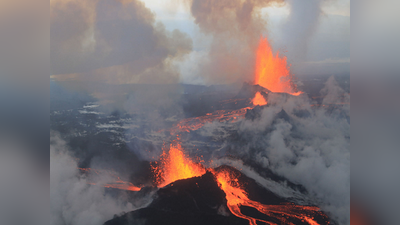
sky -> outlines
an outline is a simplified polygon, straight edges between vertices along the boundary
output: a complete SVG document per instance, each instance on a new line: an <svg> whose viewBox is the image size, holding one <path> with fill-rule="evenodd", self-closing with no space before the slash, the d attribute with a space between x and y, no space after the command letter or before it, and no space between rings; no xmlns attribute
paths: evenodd
<svg viewBox="0 0 400 225"><path fill-rule="evenodd" d="M256 49L260 36L267 37L272 46L275 54L286 56L293 75L321 75L350 74L350 0L263 0L253 1L239 0L229 1L169 0L165 1L143 0L103 1L89 0L84 2L75 0L51 0L50 5L50 31L51 77L60 80L75 80L90 86L97 82L117 84L140 83L162 83L213 84L228 84L246 81L250 83L254 76L254 63Z"/></svg>
<svg viewBox="0 0 400 225"><path fill-rule="evenodd" d="M262 9L263 16L268 22L267 28L268 32L266 35L271 41L275 51L284 49L283 50L287 51L288 60L292 67L292 73L300 75L311 75L350 74L350 0L330 0L326 1L322 1L321 7L322 11L318 24L307 41L306 58L298 59L290 54L291 49L284 41L284 28L291 14L290 1L282 6L278 6L266 7ZM157 21L161 22L170 30L178 29L183 31L190 35L193 40L194 48L193 59L203 52L207 51L207 44L204 43L207 38L200 34L199 29L190 13L190 9L182 4L177 6L168 1L146 0L142 0L145 4L156 16ZM190 71L186 65L182 66L183 81L190 76Z"/></svg>

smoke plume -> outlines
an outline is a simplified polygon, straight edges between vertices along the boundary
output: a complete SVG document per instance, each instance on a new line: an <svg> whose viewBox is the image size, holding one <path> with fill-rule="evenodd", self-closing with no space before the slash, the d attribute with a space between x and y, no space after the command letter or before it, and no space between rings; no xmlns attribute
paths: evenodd
<svg viewBox="0 0 400 225"><path fill-rule="evenodd" d="M51 1L51 71L54 78L60 81L70 81L64 83L73 88L86 91L103 102L115 102L112 109L122 110L126 96L131 93L115 85L122 84L142 83L153 84L173 84L179 82L179 72L174 63L182 59L184 55L191 51L192 41L187 35L177 30L167 31L161 23L156 23L154 15L141 1L137 0L117 1L119 0L105 1L92 0L86 1L64 0ZM114 84L108 86L103 84Z"/></svg>
<svg viewBox="0 0 400 225"><path fill-rule="evenodd" d="M212 40L208 50L207 60L202 61L204 64L199 68L201 76L203 76L205 83L231 83L239 81L251 81L253 72L254 58L254 53L260 37L266 30L267 21L262 17L261 8L276 4L284 4L282 0L268 0L250 1L236 0L232 1L224 0L223 1L211 0L204 1L198 0L189 1L190 10L195 22L203 33L212 37Z"/></svg>
<svg viewBox="0 0 400 225"><path fill-rule="evenodd" d="M134 210L146 204L147 200L139 200L132 202L128 202L126 196L112 195L106 192L101 185L110 181L110 177L104 176L98 176L94 179L98 185L89 185L91 177L80 174L76 161L66 146L66 144L56 133L51 133L50 159L50 224L91 224L96 225L101 224L113 217L113 215Z"/></svg>
<svg viewBox="0 0 400 225"><path fill-rule="evenodd" d="M240 122L238 132L232 140L228 138L222 147L225 151L217 150L213 153L216 158L223 157L227 154L243 158L247 158L266 169L286 178L293 183L301 185L306 188L309 197L335 220L341 224L350 224L350 146L349 95L340 88L332 76L326 83L322 91L324 104L330 104L319 107L310 107L314 103L305 95L296 97L275 93L268 94L268 105L258 111L254 117L246 118ZM217 132L219 123L213 123L213 126L205 127L211 135L210 127ZM259 179L260 184L265 182Z"/></svg>

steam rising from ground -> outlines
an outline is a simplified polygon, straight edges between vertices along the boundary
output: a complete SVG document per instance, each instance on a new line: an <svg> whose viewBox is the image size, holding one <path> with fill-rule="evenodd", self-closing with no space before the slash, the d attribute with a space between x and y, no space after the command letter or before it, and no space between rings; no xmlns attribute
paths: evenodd
<svg viewBox="0 0 400 225"><path fill-rule="evenodd" d="M322 107L314 109L310 109L310 101L306 98L286 98L281 96L270 94L268 100L269 107L265 107L262 111L260 117L254 120L243 120L239 132L243 134L244 144L236 149L237 154L246 154L261 165L287 178L291 181L303 185L307 189L312 197L321 204L321 208L331 213L334 218L342 224L348 224L350 217L349 213L350 207L350 138L349 105L339 105L332 109ZM325 96L323 102L333 104L337 103L345 98L349 100L350 96L340 88L332 76L322 91ZM283 108L288 117L283 116L277 117Z"/></svg>
<svg viewBox="0 0 400 225"><path fill-rule="evenodd" d="M65 142L59 138L57 134L51 133L51 139L50 154L51 158L50 163L50 217L50 224L69 224L84 225L91 224L96 225L101 224L113 217L113 215L134 210L138 207L146 204L147 200L139 200L132 203L126 201L126 197L111 195L104 190L107 190L100 185L92 185L88 184L90 177L80 174L77 163L69 152ZM97 177L96 180L99 184L112 180L110 177L105 176L101 177Z"/></svg>
<svg viewBox="0 0 400 225"><path fill-rule="evenodd" d="M181 75L175 63L199 53L187 54L192 51L192 40L185 34L177 30L168 32L162 24L156 23L153 13L139 0L99 1L53 0L51 4L51 59L52 73L56 79L71 81L68 86L87 91L99 100L105 111L122 110L128 112L142 111L152 122L149 126L156 130L164 128L164 121L174 115L182 115L179 99L179 87L172 85L179 82ZM350 136L349 105L339 103L349 101L350 96L337 85L334 78L330 78L321 94L325 96L323 104L335 104L334 108L311 108L312 102L305 96L293 97L271 93L267 98L268 106L260 111L259 118L241 120L238 132L242 144L226 143L232 152L256 160L260 165L304 186L323 209L331 213L334 219L344 224L349 223L350 160L349 143ZM231 83L252 80L254 76L255 51L261 35L268 32L268 21L262 16L261 8L273 5L282 6L289 3L291 10L284 32L284 39L289 51L289 58L304 59L307 49L308 39L315 30L321 14L321 0L298 1L268 0L191 0L185 2L189 5L190 11L201 32L211 40L207 53L189 61L189 67L195 67L200 80L207 84ZM100 224L118 212L134 210L135 206L105 194L103 187L87 185L87 177L79 175L76 163L70 155L59 138L53 136L51 148L51 224ZM168 88L132 89L119 85L129 83L173 84ZM223 130L218 122L204 126L200 133L209 133L213 130ZM276 119L282 109L287 113L287 117ZM145 151L139 143L137 151ZM108 178L104 178L98 182L106 182ZM101 83L116 84L106 86ZM135 135L132 129L129 134ZM135 131L141 133L141 128Z"/></svg>
<svg viewBox="0 0 400 225"><path fill-rule="evenodd" d="M34 162L30 156L33 148L29 148L29 142L12 134L0 131L0 177L1 181L0 194L0 224L5 224L22 225L27 224L38 225L48 223L48 211L49 207L48 202L48 192L49 190L48 173L44 172L49 169L42 160L41 164ZM25 216L20 216L22 212Z"/></svg>
<svg viewBox="0 0 400 225"><path fill-rule="evenodd" d="M240 158L249 159L254 163L283 177L294 183L299 184L306 188L309 197L313 203L318 205L340 224L350 224L350 108L350 95L343 90L332 75L328 80L321 92L323 105L316 107L311 106L314 102L304 95L296 96L274 93L268 95L268 106L259 109L256 116L244 119L238 124L238 130L233 139L228 138L219 150L213 151L213 158L220 159L212 161L218 165L223 164L232 165L241 169L247 175L272 190L282 189L275 192L283 196L287 195L287 191L282 184L278 185L264 179L254 174L251 169L237 161L228 160L224 155L232 155ZM215 122L204 127L203 134L212 136L216 132L223 130L224 124ZM301 194L292 191L291 196L297 196L302 199Z"/></svg>

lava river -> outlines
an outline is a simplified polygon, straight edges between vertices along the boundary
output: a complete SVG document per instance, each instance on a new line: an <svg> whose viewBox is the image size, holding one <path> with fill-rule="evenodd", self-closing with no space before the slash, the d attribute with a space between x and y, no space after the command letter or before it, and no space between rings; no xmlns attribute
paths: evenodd
<svg viewBox="0 0 400 225"><path fill-rule="evenodd" d="M237 178L232 175L229 171L225 170L216 171L212 168L205 168L201 163L197 163L193 161L184 153L180 144L178 143L172 143L170 147L169 151L164 151L160 160L160 162L155 163L153 167L157 181L157 186L163 187L177 180L200 176L206 173L207 170L211 171L214 175L221 189L226 193L227 205L232 214L238 217L248 220L250 225L256 225L258 221L268 224L278 224L273 222L272 222L250 217L241 213L240 206L247 206L255 209L269 217L274 218L281 224L292 224L288 219L296 219L311 225L318 225L313 216L317 214L323 217L323 214L318 207L312 206L303 206L291 204L279 205L265 205L253 200L250 200L242 184L240 184ZM197 160L201 162L203 160Z"/></svg>
<svg viewBox="0 0 400 225"><path fill-rule="evenodd" d="M164 150L158 161L152 163L152 170L155 180L154 182L157 187L161 188L177 180L185 179L202 176L206 171L210 171L215 177L220 187L225 193L228 207L232 214L238 217L248 220L250 225L256 225L258 221L267 224L293 224L291 221L297 220L312 225L320 224L314 218L315 214L324 217L324 215L317 206L304 206L291 204L277 205L265 205L253 200L249 199L243 183L242 185L236 177L225 170L215 170L212 168L207 168L203 165L204 161L200 158L195 160L190 159L183 151L181 145L177 142L173 142L168 149ZM256 54L256 58L254 80L254 84L259 85L273 92L287 93L293 95L300 95L302 92L297 91L296 87L293 83L285 57L280 57L279 52L274 55L271 47L267 40L261 37ZM185 119L176 124L176 126L170 130L172 135L182 132L188 132L201 128L205 123L214 121L225 122L236 122L245 115L247 110L253 108L258 105L266 105L267 101L260 92L256 92L255 97L249 100L248 107L235 110L218 110L203 116ZM275 222L268 221L246 215L241 212L241 206L251 207L270 218ZM108 184L103 186L135 191L140 189L127 182L123 182L117 177L116 182L112 184Z"/></svg>

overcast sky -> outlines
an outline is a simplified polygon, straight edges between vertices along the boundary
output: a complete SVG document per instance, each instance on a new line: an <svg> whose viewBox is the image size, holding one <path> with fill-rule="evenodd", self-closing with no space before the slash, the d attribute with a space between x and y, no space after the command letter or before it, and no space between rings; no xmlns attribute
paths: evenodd
<svg viewBox="0 0 400 225"><path fill-rule="evenodd" d="M164 1L148 0L101 1L91 0L85 1L71 0L51 0L51 7L51 59L52 77L61 80L75 80L91 85L97 82L120 84L135 83L168 83L217 84L250 81L254 78L254 63L256 46L261 35L268 38L274 51L286 56L291 68L291 73L295 75L318 74L328 75L350 73L350 0L259 0L255 1L237 0L233 1L223 0L214 1L186 0L168 0Z"/></svg>
<svg viewBox="0 0 400 225"><path fill-rule="evenodd" d="M291 50L290 43L285 43L285 34L284 30L291 13L290 0L284 6L267 7L262 10L264 16L268 22L268 34L265 34L270 40L275 50L287 51L285 55L288 57L288 62L292 64L292 73L299 75L316 74L350 74L350 0L326 0L321 3L322 13L316 29L307 40L308 44L305 58L298 59L290 54ZM182 4L171 4L172 1L143 0L146 6L152 10L156 16L157 20L163 23L168 30L178 29L187 33L192 37L194 46L194 51L199 52L206 51L207 47L207 42L205 37L201 35L199 29L190 13L190 9ZM182 72L183 78L191 76L185 68Z"/></svg>

